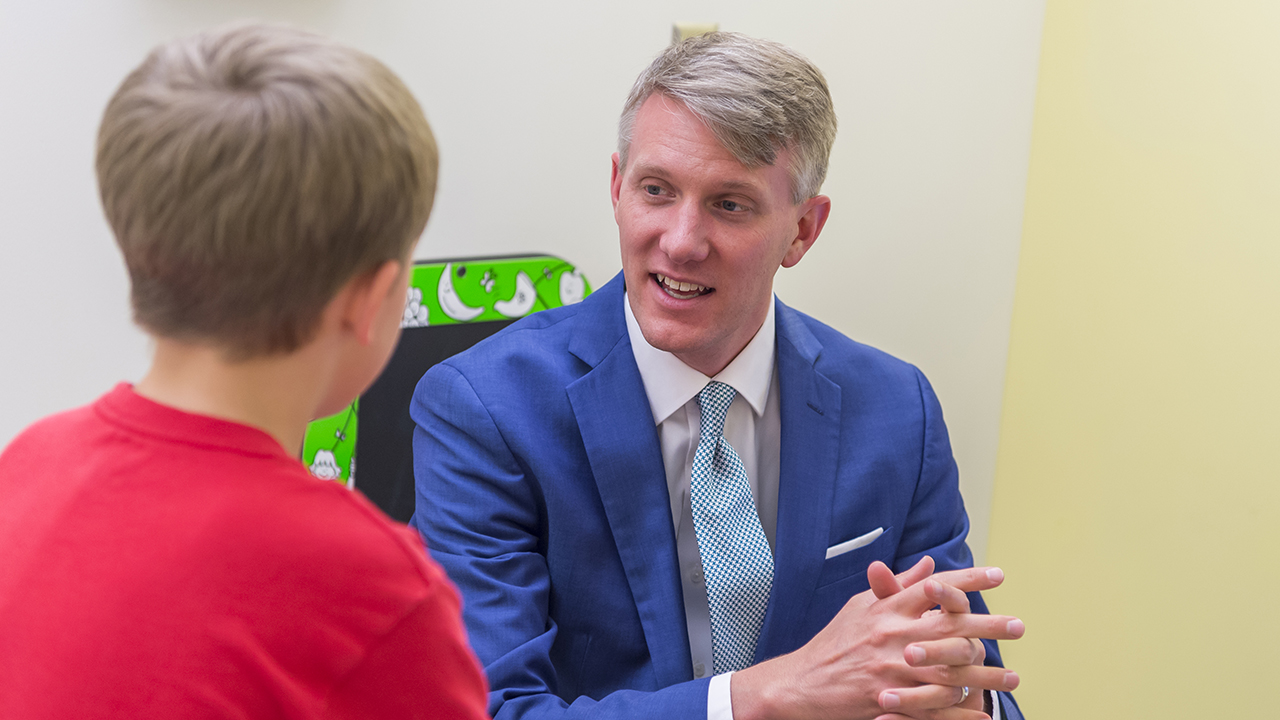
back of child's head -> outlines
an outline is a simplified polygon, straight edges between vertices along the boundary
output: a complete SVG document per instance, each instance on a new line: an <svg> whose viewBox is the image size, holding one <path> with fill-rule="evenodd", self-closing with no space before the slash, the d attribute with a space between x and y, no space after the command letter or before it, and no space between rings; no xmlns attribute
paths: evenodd
<svg viewBox="0 0 1280 720"><path fill-rule="evenodd" d="M243 25L198 34L159 46L124 82L107 106L98 137L97 172L103 206L129 271L135 320L153 335L215 346L237 359L293 351L311 339L323 308L349 280L389 260L405 260L428 220L435 191L438 152L426 118L406 86L375 58L322 37L278 25Z"/></svg>

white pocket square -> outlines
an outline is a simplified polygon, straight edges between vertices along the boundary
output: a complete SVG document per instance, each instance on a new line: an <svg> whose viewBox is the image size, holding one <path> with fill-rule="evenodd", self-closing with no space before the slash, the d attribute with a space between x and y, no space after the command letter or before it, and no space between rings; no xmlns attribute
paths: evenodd
<svg viewBox="0 0 1280 720"><path fill-rule="evenodd" d="M884 527L879 527L863 535L830 547L826 551L825 559L830 559L848 552L869 545L884 533Z"/></svg>

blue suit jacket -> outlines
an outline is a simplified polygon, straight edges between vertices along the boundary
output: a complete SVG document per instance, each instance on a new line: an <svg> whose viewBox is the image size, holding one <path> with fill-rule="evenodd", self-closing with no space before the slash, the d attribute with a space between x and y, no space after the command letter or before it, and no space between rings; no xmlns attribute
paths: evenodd
<svg viewBox="0 0 1280 720"><path fill-rule="evenodd" d="M578 305L537 313L427 372L412 400L417 507L413 521L464 597L464 619L491 686L490 711L497 717L705 718L708 679L693 680L673 526L657 431L630 344L623 312L624 285L620 275ZM933 390L916 368L858 343L778 302L776 312L782 432L774 584L757 649L757 661L793 651L824 627L852 595L867 589L866 568L877 558L900 572L928 553L942 570L972 565L965 539L968 529L947 434ZM826 561L826 548L881 527L886 531L872 544ZM1010 697L1003 697L1006 718L1021 718ZM994 643L988 643L988 663L1000 662ZM974 611L986 611L980 597L974 594Z"/></svg>

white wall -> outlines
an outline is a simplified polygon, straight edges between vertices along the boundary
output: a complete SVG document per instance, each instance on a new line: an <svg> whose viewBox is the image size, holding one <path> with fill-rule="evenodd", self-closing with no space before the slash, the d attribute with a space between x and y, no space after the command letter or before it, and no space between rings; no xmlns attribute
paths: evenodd
<svg viewBox="0 0 1280 720"><path fill-rule="evenodd" d="M95 130L101 109L119 81L153 45L170 37L240 17L288 20L337 37L376 54L398 72L421 99L442 146L441 183L434 216L419 249L420 257L547 251L577 263L598 286L620 269L607 185L617 112L634 77L668 41L673 20L718 21L723 28L777 39L810 56L827 74L842 124L825 190L836 207L821 241L799 267L781 274L776 288L783 299L858 338L919 364L934 382L947 414L975 529L972 544L981 557L985 544L1028 153L1044 0L874 0L603 3L586 0L430 2L423 0L0 0L0 443L40 416L89 401L116 381L140 377L148 355L144 337L129 324L124 271L97 205L92 166Z"/></svg>

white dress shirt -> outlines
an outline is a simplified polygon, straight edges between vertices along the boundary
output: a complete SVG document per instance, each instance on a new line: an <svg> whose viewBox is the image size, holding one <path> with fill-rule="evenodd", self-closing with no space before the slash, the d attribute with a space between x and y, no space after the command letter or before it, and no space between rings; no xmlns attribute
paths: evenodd
<svg viewBox="0 0 1280 720"><path fill-rule="evenodd" d="M780 453L780 414L775 362L775 334L774 305L771 301L761 329L732 362L712 379L683 363L671 353L652 347L644 338L628 302L624 298L624 308L631 345L658 430L675 531L694 677L703 678L713 665L712 635L701 560L692 518L690 500L691 470L699 438L701 415L697 395L712 380L732 386L737 392L727 412L723 434L743 462L765 535L772 549L775 543ZM708 697L708 720L733 720L728 672L712 679Z"/></svg>
<svg viewBox="0 0 1280 720"><path fill-rule="evenodd" d="M732 386L737 392L727 412L723 433L743 463L763 529L772 550L775 546L780 460L780 399L775 359L776 331L774 304L771 300L765 321L747 346L714 379L692 368L668 352L653 347L645 339L624 294L624 310L630 342L657 428L668 488L677 547L694 678L703 678L713 666L712 634L702 566L692 517L690 501L691 472L700 433L701 414L697 395L712 379ZM708 692L708 720L733 720L729 680L732 672L713 677ZM998 702L992 720L1001 720Z"/></svg>

